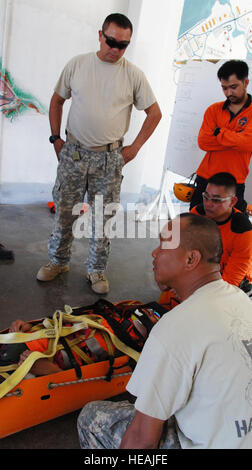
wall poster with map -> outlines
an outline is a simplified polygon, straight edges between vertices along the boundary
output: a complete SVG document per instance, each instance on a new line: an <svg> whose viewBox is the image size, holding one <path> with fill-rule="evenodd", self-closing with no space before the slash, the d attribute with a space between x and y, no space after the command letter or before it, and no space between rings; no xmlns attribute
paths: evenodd
<svg viewBox="0 0 252 470"><path fill-rule="evenodd" d="M176 84L176 97L170 127L164 169L188 178L197 168L205 153L198 148L197 137L202 121L204 112L209 105L215 102L225 100L217 75L217 71L224 62L231 59L238 59L245 60L250 67L248 93L252 94L252 0L185 0L174 63L174 80ZM252 166L247 180L246 189L247 196L252 204Z"/></svg>
<svg viewBox="0 0 252 470"><path fill-rule="evenodd" d="M195 59L207 60L212 59L231 59L231 58L252 60L252 0L185 0L182 15L176 52L174 60L174 66L180 67L185 61Z"/></svg>

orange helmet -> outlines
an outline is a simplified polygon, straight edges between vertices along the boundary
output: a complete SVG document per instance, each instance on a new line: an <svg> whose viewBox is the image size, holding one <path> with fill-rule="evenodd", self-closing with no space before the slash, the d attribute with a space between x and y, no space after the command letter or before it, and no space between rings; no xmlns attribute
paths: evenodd
<svg viewBox="0 0 252 470"><path fill-rule="evenodd" d="M195 190L195 184L187 183L174 183L173 191L177 199L184 202L190 202L192 198L193 194Z"/></svg>
<svg viewBox="0 0 252 470"><path fill-rule="evenodd" d="M250 217L251 215L252 217L252 204L247 204L247 208L246 209Z"/></svg>

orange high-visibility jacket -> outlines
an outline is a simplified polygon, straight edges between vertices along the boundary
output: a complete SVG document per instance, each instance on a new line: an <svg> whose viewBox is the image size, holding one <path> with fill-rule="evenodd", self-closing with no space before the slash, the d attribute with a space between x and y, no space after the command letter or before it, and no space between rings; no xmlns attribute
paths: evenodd
<svg viewBox="0 0 252 470"><path fill-rule="evenodd" d="M207 151L196 172L199 176L207 179L219 172L226 172L230 173L235 177L238 184L244 183L249 172L249 165L251 157L252 147L252 109L251 96L248 94L248 100L240 112L236 115L232 116L228 108L229 101L215 103L207 108L198 137L198 144L201 149ZM216 128L220 129L219 135L215 136L214 132Z"/></svg>
<svg viewBox="0 0 252 470"><path fill-rule="evenodd" d="M245 277L251 282L252 280L252 225L249 220L248 217L233 207L232 215L225 221L217 224L220 230L223 247L223 254L221 260L221 271L223 279L233 285L239 286ZM205 216L204 206L201 204L192 208L190 212L200 215Z"/></svg>

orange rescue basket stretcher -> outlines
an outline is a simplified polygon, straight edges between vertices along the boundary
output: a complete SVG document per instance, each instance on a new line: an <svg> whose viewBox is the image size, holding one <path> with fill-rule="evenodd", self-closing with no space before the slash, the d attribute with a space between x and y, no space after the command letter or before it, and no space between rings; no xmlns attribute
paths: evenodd
<svg viewBox="0 0 252 470"><path fill-rule="evenodd" d="M97 363L81 366L82 375L83 379L77 380L74 368L54 374L28 379L24 379L8 394L0 399L0 439L9 435L50 420L79 409L90 401L109 398L120 394L124 392L127 384L133 370L127 365L113 374L110 382L105 380L109 367L109 360ZM122 356L115 359L114 367L119 367L128 363L128 356Z"/></svg>
<svg viewBox="0 0 252 470"><path fill-rule="evenodd" d="M12 389L0 399L0 439L28 428L55 418L82 408L87 402L95 400L105 399L124 393L132 372L132 368L130 366L132 358L123 353L114 359L112 371L109 359L86 365L80 366L81 374L81 378L76 377L76 372L74 368L47 375L28 378L24 378ZM143 303L136 301L124 301L116 303L115 306L124 304L137 306ZM41 320L33 320L30 322L34 325L42 321ZM0 334L8 333L8 329L0 331Z"/></svg>

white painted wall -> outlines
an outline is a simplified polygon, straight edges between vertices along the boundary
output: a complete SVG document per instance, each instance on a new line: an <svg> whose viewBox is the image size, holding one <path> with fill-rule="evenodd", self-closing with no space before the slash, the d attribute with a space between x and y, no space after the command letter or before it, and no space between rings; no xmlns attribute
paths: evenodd
<svg viewBox="0 0 252 470"><path fill-rule="evenodd" d="M54 86L63 67L72 56L99 49L98 32L105 17L112 12L124 13L133 21L134 33L132 43L125 56L145 71L163 111L163 119L152 137L141 150L136 160L125 167L122 191L126 193L139 193L143 184L159 189L167 141L170 116L173 106L175 90L172 90L172 64L183 5L183 0L177 0L175 9L174 2L166 0L75 0L10 0L1 0L0 19L1 32L5 24L5 35L0 36L0 55L4 54L4 43L6 53L4 58L5 66L15 80L16 86L33 95L48 108ZM47 140L50 133L48 115L29 111L11 122L0 113L1 124L0 167L0 182L7 191L0 193L0 202L23 202L21 193L24 185L29 185L27 202L33 202L49 190L55 180L57 161L53 149ZM145 115L134 110L129 131L126 137L126 143L131 142L138 132ZM69 103L64 106L63 125L66 120ZM9 21L6 25L6 10L9 14ZM41 194L35 194L37 189Z"/></svg>
<svg viewBox="0 0 252 470"><path fill-rule="evenodd" d="M162 175L171 117L175 100L176 88L173 75L173 64L184 0L178 0L174 2L170 0L142 0L142 2L131 0L129 10L129 16L137 26L134 45L129 51L128 57L144 71L152 87L161 108L163 117L153 135L141 149L136 159L125 168L125 176L122 191L129 191L129 181L131 184L131 191L137 193L143 184L159 190ZM127 140L134 138L144 117L134 110Z"/></svg>

